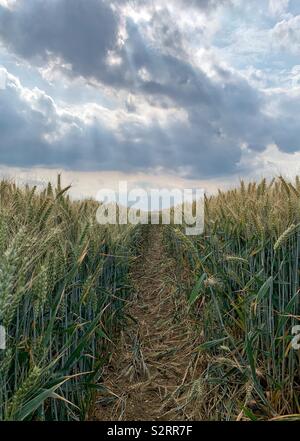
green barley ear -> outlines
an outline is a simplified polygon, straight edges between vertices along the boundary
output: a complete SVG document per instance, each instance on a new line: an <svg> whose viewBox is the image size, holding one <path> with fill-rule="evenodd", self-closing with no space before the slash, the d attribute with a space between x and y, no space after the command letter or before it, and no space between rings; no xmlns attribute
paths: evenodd
<svg viewBox="0 0 300 441"><path fill-rule="evenodd" d="M14 420L17 413L23 406L25 400L35 388L38 384L42 373L42 369L36 366L34 366L29 373L27 377L23 382L19 388L15 393L10 401L8 408L6 420Z"/></svg>
<svg viewBox="0 0 300 441"><path fill-rule="evenodd" d="M289 198L291 194L291 193L289 184L286 181L282 176L279 176L279 180L281 181L282 186L286 193Z"/></svg>
<svg viewBox="0 0 300 441"><path fill-rule="evenodd" d="M37 210L36 219L37 224L39 224L41 228L44 227L48 219L49 218L53 208L53 201L51 198L47 197L48 198L45 198L38 211Z"/></svg>
<svg viewBox="0 0 300 441"><path fill-rule="evenodd" d="M89 295L93 290L94 285L95 281L95 277L93 275L89 275L85 281L82 287L81 299L80 302L84 304L85 303L87 303L89 296Z"/></svg>
<svg viewBox="0 0 300 441"><path fill-rule="evenodd" d="M19 266L25 240L25 236L26 232L24 228L21 228L18 232L3 255L0 261L0 319L5 325L9 324L12 318L12 311L20 299L20 291L15 292L17 287L15 285L17 281L17 273Z"/></svg>
<svg viewBox="0 0 300 441"><path fill-rule="evenodd" d="M47 270L47 277L49 292L52 292L57 281L57 277L55 263L55 254L51 250L47 258L47 266L46 264Z"/></svg>
<svg viewBox="0 0 300 441"><path fill-rule="evenodd" d="M47 188L47 196L51 198L53 198L54 195L52 186L50 182L49 181Z"/></svg>
<svg viewBox="0 0 300 441"><path fill-rule="evenodd" d="M57 187L56 191L57 193L61 192L62 187L61 186L61 174L58 174L57 179Z"/></svg>
<svg viewBox="0 0 300 441"><path fill-rule="evenodd" d="M35 185L30 192L28 200L29 205L31 203L34 197L37 187Z"/></svg>
<svg viewBox="0 0 300 441"><path fill-rule="evenodd" d="M232 255L227 255L226 257L225 255L225 260L233 262L244 263L248 264L248 260L238 256Z"/></svg>
<svg viewBox="0 0 300 441"><path fill-rule="evenodd" d="M290 183L288 184L290 188L296 197L299 198L300 196L300 192L295 188L297 187L294 187L292 183Z"/></svg>
<svg viewBox="0 0 300 441"><path fill-rule="evenodd" d="M288 239L294 232L296 232L300 225L300 224L295 225L293 224L292 224L285 230L277 240L274 246L274 251L277 251Z"/></svg>
<svg viewBox="0 0 300 441"><path fill-rule="evenodd" d="M11 364L13 357L13 352L11 348L5 350L4 357L0 363L0 384L5 382L7 378Z"/></svg>
<svg viewBox="0 0 300 441"><path fill-rule="evenodd" d="M61 198L62 198L62 197L71 187L71 185L70 185L66 187L59 192L57 192L56 198L57 200Z"/></svg>
<svg viewBox="0 0 300 441"><path fill-rule="evenodd" d="M34 282L34 284L32 289L34 293L35 298L34 309L34 313L35 317L37 317L42 309L43 309L45 303L47 299L48 289L47 269L45 266L41 266L37 276Z"/></svg>
<svg viewBox="0 0 300 441"><path fill-rule="evenodd" d="M8 227L6 222L4 218L2 216L0 219L0 251L1 255L2 255L5 249L5 245L7 241L8 233Z"/></svg>

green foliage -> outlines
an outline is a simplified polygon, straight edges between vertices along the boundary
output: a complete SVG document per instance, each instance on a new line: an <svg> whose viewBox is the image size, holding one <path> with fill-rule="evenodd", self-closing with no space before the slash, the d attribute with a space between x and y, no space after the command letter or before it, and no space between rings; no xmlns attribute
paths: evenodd
<svg viewBox="0 0 300 441"><path fill-rule="evenodd" d="M2 181L0 185L0 323L7 328L7 349L0 352L0 420L76 420L85 418L95 395L96 385L108 356L110 341L124 321L122 311L125 299L131 294L128 279L128 271L140 241L140 227L114 226L104 227L97 224L95 215L98 203L91 201L71 201L67 194L68 187L62 189L60 176L56 190L50 183L46 189L38 194L35 188L19 188L13 183Z"/></svg>
<svg viewBox="0 0 300 441"><path fill-rule="evenodd" d="M235 419L241 417L251 419L264 419L275 418L279 415L300 414L299 400L300 388L300 367L299 352L291 347L292 327L300 322L299 280L300 268L300 240L299 231L300 205L299 178L293 186L281 177L268 184L265 179L259 184L242 182L240 187L205 199L205 230L203 235L194 237L192 245L182 238L174 228L170 227L165 230L166 241L172 254L189 270L194 285L187 291L196 315L198 305L205 305L200 314L205 340L200 350L207 348L207 365L203 375L206 385L207 399L203 404L203 417L214 419Z"/></svg>

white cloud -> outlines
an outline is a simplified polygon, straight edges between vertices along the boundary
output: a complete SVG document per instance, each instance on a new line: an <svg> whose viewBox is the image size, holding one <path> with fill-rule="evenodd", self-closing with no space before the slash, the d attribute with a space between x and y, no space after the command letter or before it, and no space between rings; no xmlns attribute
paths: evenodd
<svg viewBox="0 0 300 441"><path fill-rule="evenodd" d="M279 16L286 12L288 8L289 4L289 0L269 0L269 7L270 13L274 16Z"/></svg>
<svg viewBox="0 0 300 441"><path fill-rule="evenodd" d="M289 78L291 81L293 87L299 87L300 85L300 65L295 65L290 72L289 77Z"/></svg>
<svg viewBox="0 0 300 441"><path fill-rule="evenodd" d="M196 180L184 179L174 173L163 173L158 169L148 173L139 172L137 173L129 173L114 171L91 172L77 171L76 172L59 168L31 168L9 167L0 165L0 179L4 178L14 180L17 184L22 185L26 184L35 185L40 189L45 189L49 180L55 185L58 173L62 175L62 183L64 187L71 184L71 188L68 192L72 198L77 199L91 197L96 198L97 193L104 188L110 188L117 191L120 181L127 181L128 189L137 188L142 188L146 190L153 188L164 189L162 188L171 189L175 188L182 189L204 189L209 193L214 193L220 188L228 188L232 183L232 179L226 179ZM238 182L238 176L235 176L235 182Z"/></svg>
<svg viewBox="0 0 300 441"><path fill-rule="evenodd" d="M4 6L8 8L12 7L17 0L0 0L0 5Z"/></svg>
<svg viewBox="0 0 300 441"><path fill-rule="evenodd" d="M5 90L6 86L7 78L7 72L5 68L2 68L0 65L0 91L3 90Z"/></svg>
<svg viewBox="0 0 300 441"><path fill-rule="evenodd" d="M282 175L291 179L300 174L300 152L288 153L280 151L276 144L270 144L264 151L254 156L252 152L246 148L243 151L240 163L241 169L245 168L245 170L251 170L247 177L254 179L259 179L262 177L272 177Z"/></svg>
<svg viewBox="0 0 300 441"><path fill-rule="evenodd" d="M290 17L285 19L276 24L272 32L275 43L282 49L288 50L293 53L300 54L300 15Z"/></svg>

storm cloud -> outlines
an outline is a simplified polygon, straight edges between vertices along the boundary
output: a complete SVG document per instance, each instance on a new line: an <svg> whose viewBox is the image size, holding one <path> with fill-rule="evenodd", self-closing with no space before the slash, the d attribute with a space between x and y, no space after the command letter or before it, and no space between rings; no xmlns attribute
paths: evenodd
<svg viewBox="0 0 300 441"><path fill-rule="evenodd" d="M253 149L261 149L267 135L264 131L265 124L253 116L259 104L253 96L253 101L245 99L245 85L239 84L232 85L221 95L219 90L214 90L216 96L206 97L200 106L193 100L187 105L187 94L183 95L182 101L186 110L186 119L171 118L162 125L158 119L146 124L137 119L121 121L112 131L95 112L95 117L87 121L79 116L58 109L51 98L38 89L31 90L25 89L14 77L10 76L5 90L0 95L0 106L1 114L0 125L1 137L0 162L7 165L62 167L75 170L99 170L146 171L160 167L166 170L171 168L191 177L203 176L208 177L216 174L236 173L236 165L240 158L240 141L260 140L258 144L252 145ZM241 113L238 120L233 123L231 116L237 103ZM170 97L175 91L170 88Z"/></svg>
<svg viewBox="0 0 300 441"><path fill-rule="evenodd" d="M156 11L149 9L150 19L141 25L134 16L126 15L126 2L113 3L103 0L19 0L10 8L0 6L0 39L6 51L37 69L48 69L53 61L60 67L62 80L68 89L68 80L92 81L96 93L104 91L113 99L106 109L102 103L87 101L81 112L63 99L56 100L39 88L26 87L17 77L10 74L6 89L0 91L0 162L7 165L61 167L76 170L99 170L148 171L156 169L171 170L193 178L226 175L238 172L243 146L247 146L253 153L263 151L269 144L276 143L280 149L291 152L299 149L299 132L297 120L287 110L283 113L269 111L272 100L284 103L285 95L274 98L250 84L245 75L212 59L209 72L196 62L186 37L167 8ZM210 15L220 4L230 6L231 1L195 0L188 5ZM179 16L185 0L176 0ZM283 32L283 24L277 25L276 32ZM113 125L108 122L110 116L117 119ZM295 98L295 109L299 107Z"/></svg>
<svg viewBox="0 0 300 441"><path fill-rule="evenodd" d="M66 63L71 65L72 71L75 75L92 76L101 76L101 70L106 68L105 59L109 51L114 49L117 43L118 29L118 18L107 2L100 0L28 0L17 2L13 9L6 8L0 5L0 35L9 48L19 55L31 61L39 64L47 62L51 57L59 57Z"/></svg>

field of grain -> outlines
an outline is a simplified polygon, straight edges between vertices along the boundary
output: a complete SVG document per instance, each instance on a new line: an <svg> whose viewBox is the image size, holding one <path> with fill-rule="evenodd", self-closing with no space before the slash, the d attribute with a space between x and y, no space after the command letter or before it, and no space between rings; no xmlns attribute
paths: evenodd
<svg viewBox="0 0 300 441"><path fill-rule="evenodd" d="M203 234L193 237L185 235L183 226L99 226L94 218L97 205L94 201L71 201L59 178L55 189L50 185L40 194L35 188L19 188L13 183L2 181L0 185L0 324L7 329L7 348L0 352L0 420L77 420L81 419L110 420L263 420L300 418L300 366L299 351L292 346L292 328L299 323L300 232L300 179L291 184L280 177L270 182L243 183L237 188L205 199L205 229Z"/></svg>
<svg viewBox="0 0 300 441"><path fill-rule="evenodd" d="M245 419L300 418L300 367L299 350L292 348L293 327L299 323L300 315L299 277L300 217L300 179L296 179L295 183L287 182L281 177L268 182L242 184L239 188L208 198L205 203L205 230L203 235L190 239L178 229L168 228L166 234L166 242L173 254L177 256L177 264L181 267L189 268L189 288L187 293L191 307L201 322L203 342L200 348L204 355L204 369L201 376L201 396L199 400L203 418L220 420Z"/></svg>
<svg viewBox="0 0 300 441"><path fill-rule="evenodd" d="M96 203L92 201L72 202L67 195L68 188L62 189L59 177L56 189L49 184L47 189L40 193L34 188L19 189L15 184L4 181L0 183L0 324L6 328L7 339L6 344L7 349L0 351L0 420L73 420L86 418L96 393L103 366L108 361L112 337L123 323L123 305L131 290L128 275L129 267L136 254L141 232L138 227L99 226L95 220Z"/></svg>

